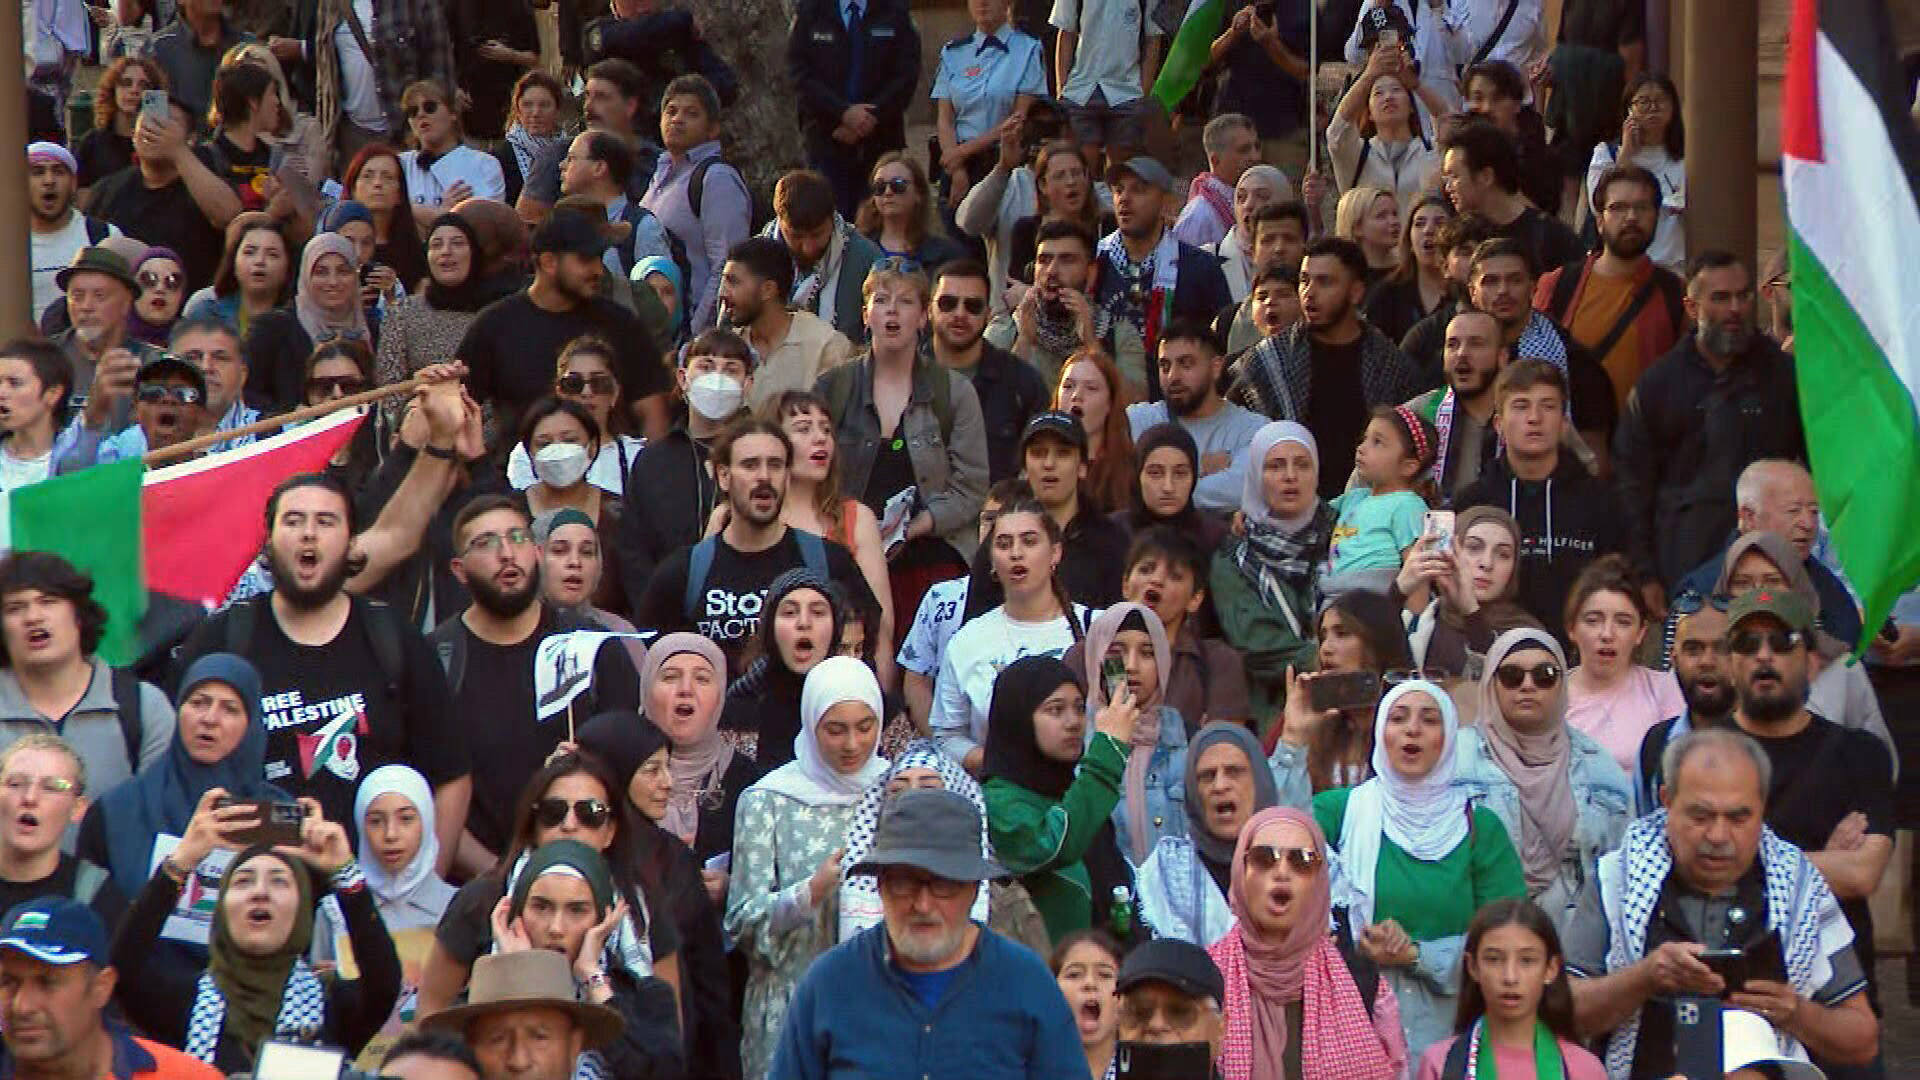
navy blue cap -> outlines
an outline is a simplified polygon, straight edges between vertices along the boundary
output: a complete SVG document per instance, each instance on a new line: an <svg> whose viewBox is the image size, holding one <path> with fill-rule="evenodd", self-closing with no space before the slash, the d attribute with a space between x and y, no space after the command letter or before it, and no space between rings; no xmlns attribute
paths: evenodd
<svg viewBox="0 0 1920 1080"><path fill-rule="evenodd" d="M1160 938L1141 944L1127 954L1117 978L1116 991L1122 992L1146 982L1161 982L1188 996L1209 998L1224 1005L1225 997L1224 979L1212 958L1206 950L1190 942L1173 938Z"/></svg>
<svg viewBox="0 0 1920 1080"><path fill-rule="evenodd" d="M48 964L60 966L89 962L105 967L109 962L109 944L102 920L87 906L66 896L45 896L21 903L7 913L0 934L0 948L15 949Z"/></svg>
<svg viewBox="0 0 1920 1080"><path fill-rule="evenodd" d="M1027 423L1020 440L1019 447L1022 452L1032 440L1042 435L1051 435L1078 449L1084 457L1088 449L1088 436L1079 419L1070 413L1058 410L1049 410L1034 415Z"/></svg>

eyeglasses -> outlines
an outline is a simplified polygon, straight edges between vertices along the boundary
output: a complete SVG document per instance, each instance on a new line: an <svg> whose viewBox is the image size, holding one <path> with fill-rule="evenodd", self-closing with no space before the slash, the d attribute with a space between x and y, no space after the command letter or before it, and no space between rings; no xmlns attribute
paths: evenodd
<svg viewBox="0 0 1920 1080"><path fill-rule="evenodd" d="M306 384L307 397L330 397L337 393L345 397L362 392L367 389L366 379L356 375L344 375L342 376L316 376L309 379Z"/></svg>
<svg viewBox="0 0 1920 1080"><path fill-rule="evenodd" d="M148 383L137 388L135 395L137 401L148 404L158 404L167 403L188 406L202 404L203 396L199 388Z"/></svg>
<svg viewBox="0 0 1920 1080"><path fill-rule="evenodd" d="M1665 111L1671 107L1669 101L1663 96L1656 97L1650 96L1646 97L1636 97L1629 102L1629 112L1650 112Z"/></svg>
<svg viewBox="0 0 1920 1080"><path fill-rule="evenodd" d="M961 297L949 295L943 295L936 298L936 306L942 313L951 313L963 306L969 315L980 316L987 310L987 299L980 297Z"/></svg>
<svg viewBox="0 0 1920 1080"><path fill-rule="evenodd" d="M1504 664L1495 669L1495 676L1500 685L1510 690L1518 689L1529 676L1537 688L1544 690L1554 689L1562 674L1558 665L1551 662L1541 662L1529 668L1514 664Z"/></svg>
<svg viewBox="0 0 1920 1080"><path fill-rule="evenodd" d="M1284 860L1293 871L1303 874L1315 873L1326 860L1321 853L1312 848L1284 847L1272 845L1253 845L1248 848L1246 855L1246 865L1258 871L1267 873Z"/></svg>
<svg viewBox="0 0 1920 1080"><path fill-rule="evenodd" d="M405 118L410 120L417 115L430 116L438 112L442 105L440 101L428 98L420 101L412 106L408 106L403 109L403 114Z"/></svg>
<svg viewBox="0 0 1920 1080"><path fill-rule="evenodd" d="M922 265L918 259L907 256L888 256L873 262L869 272L918 273L922 271Z"/></svg>
<svg viewBox="0 0 1920 1080"><path fill-rule="evenodd" d="M598 799L581 799L571 803L561 798L544 798L534 804L535 817L539 825L546 828L559 827L567 818L570 810L581 826L588 828L597 828L606 824L611 818L612 810L608 804Z"/></svg>
<svg viewBox="0 0 1920 1080"><path fill-rule="evenodd" d="M168 291L178 291L182 286L184 281L183 274L176 272L170 272L164 275L151 271L142 271L138 276L138 281L143 289L154 289L163 288Z"/></svg>
<svg viewBox="0 0 1920 1080"><path fill-rule="evenodd" d="M618 389L618 383L611 375L604 373L596 373L589 375L571 373L558 377L555 385L557 393L580 396L590 392L595 395L608 395L616 393Z"/></svg>
<svg viewBox="0 0 1920 1080"><path fill-rule="evenodd" d="M1744 656L1756 655L1763 642L1772 653L1779 654L1795 651L1806 643L1807 635L1797 630L1776 629L1764 630L1743 629L1733 632L1728 639L1728 646L1732 653Z"/></svg>
<svg viewBox="0 0 1920 1080"><path fill-rule="evenodd" d="M0 787L15 795L22 795L31 787L37 786L41 794L50 796L76 793L79 787L76 781L62 777L54 776L35 777L23 774L7 774L0 782Z"/></svg>
<svg viewBox="0 0 1920 1080"><path fill-rule="evenodd" d="M533 536L531 530L526 528L515 528L500 532L490 532L480 534L471 538L463 551L469 553L478 552L490 554L499 550L504 544L516 547L527 546L533 544Z"/></svg>
<svg viewBox="0 0 1920 1080"><path fill-rule="evenodd" d="M1391 669L1382 675L1382 684L1388 686L1393 686L1404 682L1420 680L1438 684L1452 677L1446 670L1438 668Z"/></svg>
<svg viewBox="0 0 1920 1080"><path fill-rule="evenodd" d="M1124 997L1120 1003L1119 1016L1121 1026L1129 1030L1143 1029L1150 1025L1156 1014L1164 1015L1169 1026L1175 1030L1191 1029L1199 1020L1205 1006L1201 1001L1188 997L1167 998L1159 1001L1143 1000L1133 997Z"/></svg>
<svg viewBox="0 0 1920 1080"><path fill-rule="evenodd" d="M1645 200L1633 202L1610 202L1602 208L1603 215L1616 216L1624 216L1636 214L1652 214L1657 210L1654 203Z"/></svg>
<svg viewBox="0 0 1920 1080"><path fill-rule="evenodd" d="M876 197L890 194L899 195L906 193L913 184L908 178L894 178L875 180L871 186L871 194Z"/></svg>
<svg viewBox="0 0 1920 1080"><path fill-rule="evenodd" d="M888 896L897 900L914 899L923 888L936 899L951 899L959 895L971 883L956 881L925 874L916 874L897 872L889 872L881 875L879 883L882 891Z"/></svg>

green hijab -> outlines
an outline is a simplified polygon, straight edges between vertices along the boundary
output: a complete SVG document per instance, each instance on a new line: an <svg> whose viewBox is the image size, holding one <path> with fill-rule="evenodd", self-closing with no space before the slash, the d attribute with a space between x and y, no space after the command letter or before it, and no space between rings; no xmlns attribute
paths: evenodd
<svg viewBox="0 0 1920 1080"><path fill-rule="evenodd" d="M313 935L314 907L312 878L307 866L264 845L254 845L235 857L222 877L211 936L209 974L226 1002L224 1032L251 1050L274 1032L286 986L297 960L309 950ZM234 875L243 866L260 856L278 860L291 869L298 893L294 924L283 946L268 955L246 953L234 943L228 931L226 902Z"/></svg>

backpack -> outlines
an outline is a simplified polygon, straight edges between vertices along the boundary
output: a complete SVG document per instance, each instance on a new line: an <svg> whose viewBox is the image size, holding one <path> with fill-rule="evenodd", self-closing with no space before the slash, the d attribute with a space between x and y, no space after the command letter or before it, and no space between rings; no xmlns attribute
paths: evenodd
<svg viewBox="0 0 1920 1080"><path fill-rule="evenodd" d="M399 616L385 603L360 597L350 597L354 609L350 616L359 615L381 672L386 682L385 693L391 701L402 697L407 665L402 640ZM230 606L228 610L224 634L224 651L245 657L250 649L262 604L270 602L271 593Z"/></svg>
<svg viewBox="0 0 1920 1080"><path fill-rule="evenodd" d="M90 906L102 888L110 878L110 874L105 868L84 859L79 859L75 868L75 875L70 898L83 905Z"/></svg>
<svg viewBox="0 0 1920 1080"><path fill-rule="evenodd" d="M89 246L97 245L110 236L111 225L87 215L81 214Z"/></svg>
<svg viewBox="0 0 1920 1080"><path fill-rule="evenodd" d="M128 761L130 773L138 772L141 763L140 754L143 738L143 707L140 678L131 668L111 668L111 687Z"/></svg>
<svg viewBox="0 0 1920 1080"><path fill-rule="evenodd" d="M626 236L615 246L622 265L630 273L636 259L636 238L639 224L649 219L657 219L649 209L630 198L621 214L621 220L630 226ZM669 248L669 254L682 276L683 281L692 281L691 263L684 244L679 236L661 222L661 230L664 234Z"/></svg>
<svg viewBox="0 0 1920 1080"><path fill-rule="evenodd" d="M713 166L719 164L732 165L721 156L715 155L698 162L694 167L688 181L687 198L691 212L696 219L701 218L704 184L707 174ZM741 175L742 184L747 188L751 210L748 236L757 236L774 217L772 206L763 195L745 182L745 177Z"/></svg>
<svg viewBox="0 0 1920 1080"><path fill-rule="evenodd" d="M854 390L854 381L865 369L865 363L846 363L832 369L823 375L821 381L822 396L826 398L836 427L845 415ZM952 400L951 374L943 368L938 373L944 377L935 379L932 389L932 407L940 429L943 442L950 444L954 420Z"/></svg>
<svg viewBox="0 0 1920 1080"><path fill-rule="evenodd" d="M696 621L700 597L704 592L717 550L717 537L710 536L701 540L690 549L686 587L683 600L683 615L690 622ZM805 568L823 580L831 580L827 556L826 541L818 535L798 529L789 529L799 546Z"/></svg>

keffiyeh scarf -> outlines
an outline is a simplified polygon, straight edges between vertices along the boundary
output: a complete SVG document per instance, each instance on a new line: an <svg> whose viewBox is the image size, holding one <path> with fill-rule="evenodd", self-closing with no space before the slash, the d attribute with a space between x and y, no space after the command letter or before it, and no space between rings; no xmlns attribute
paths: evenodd
<svg viewBox="0 0 1920 1080"><path fill-rule="evenodd" d="M639 979L653 975L653 957L649 936L638 931L633 912L629 912L606 942L603 955L607 960L618 963ZM507 879L503 895L510 897L514 894L519 878L531 859L532 851L522 853L515 863ZM651 916L644 891L636 889L634 893L641 907L639 914L644 923L651 924Z"/></svg>
<svg viewBox="0 0 1920 1080"><path fill-rule="evenodd" d="M850 873L870 854L881 814L888 796L887 785L906 770L922 768L938 772L943 789L965 795L981 813L981 852L989 861L993 859L984 798L976 781L932 740L918 740L894 760L883 776L864 792L846 832L839 900L839 941L844 941L883 920L877 875ZM984 925L988 920L989 891L983 887L978 893L969 917Z"/></svg>
<svg viewBox="0 0 1920 1080"><path fill-rule="evenodd" d="M1295 531L1248 520L1245 524L1246 535L1234 543L1231 557L1242 573L1257 589L1267 605L1283 610L1290 610L1289 591L1304 592L1310 588L1315 567L1326 560L1335 517L1325 503L1317 503L1312 519L1305 528Z"/></svg>
<svg viewBox="0 0 1920 1080"><path fill-rule="evenodd" d="M565 135L535 136L518 124L507 130L504 137L512 151L521 176L528 177L532 175L534 165L545 152L565 141Z"/></svg>
<svg viewBox="0 0 1920 1080"><path fill-rule="evenodd" d="M287 980L273 1034L292 1036L304 1043L318 1038L324 1025L326 1014L325 987L303 958L297 958ZM195 998L190 1012L184 1049L191 1057L213 1064L226 1018L226 1000L209 972L202 973L196 985Z"/></svg>
<svg viewBox="0 0 1920 1080"><path fill-rule="evenodd" d="M1397 1002L1383 979L1371 1018L1354 981L1330 937L1322 940L1306 958L1301 996L1302 1016L1301 1046L1314 1048L1314 1053L1302 1053L1303 1080L1387 1080L1402 1075L1405 1052L1397 1055L1378 1032L1399 1029ZM1248 975L1248 956L1238 925L1207 949L1223 976L1228 999L1223 1003L1225 1034L1217 1066L1224 1080L1250 1080L1255 1075L1252 991ZM1269 1062L1260 1075L1283 1075L1282 1063Z"/></svg>
<svg viewBox="0 0 1920 1080"><path fill-rule="evenodd" d="M1110 321L1127 320L1141 335L1149 357L1156 356L1158 333L1170 316L1177 283L1179 243L1169 230L1164 232L1155 248L1143 262L1135 263L1128 253L1121 233L1117 230L1100 240L1097 256L1124 285L1112 292L1103 307Z"/></svg>

